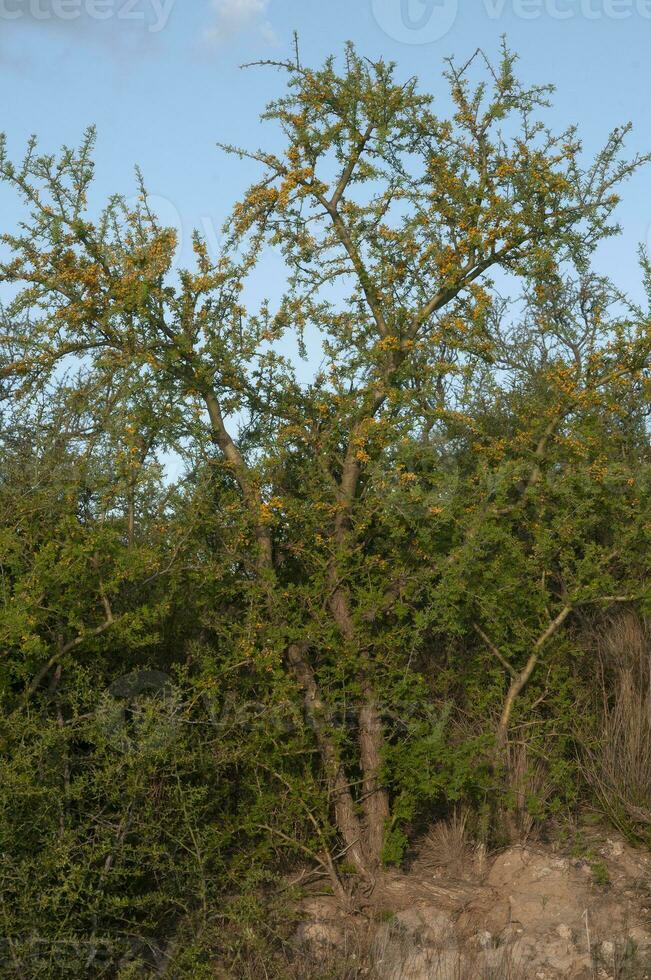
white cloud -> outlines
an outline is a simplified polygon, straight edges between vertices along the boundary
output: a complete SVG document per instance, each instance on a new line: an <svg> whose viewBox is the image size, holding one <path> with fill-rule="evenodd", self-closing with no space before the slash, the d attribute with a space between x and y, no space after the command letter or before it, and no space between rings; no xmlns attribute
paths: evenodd
<svg viewBox="0 0 651 980"><path fill-rule="evenodd" d="M254 31L261 35L267 42L275 42L275 35L272 27L266 16L270 0L210 0L213 12L213 22L211 26L206 32L205 37L208 42L214 44L224 43L242 32Z"/></svg>

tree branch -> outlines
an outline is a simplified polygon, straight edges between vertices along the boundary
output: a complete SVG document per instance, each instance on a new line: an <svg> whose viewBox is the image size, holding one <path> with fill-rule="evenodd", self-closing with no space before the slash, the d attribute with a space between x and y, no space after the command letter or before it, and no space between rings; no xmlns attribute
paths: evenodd
<svg viewBox="0 0 651 980"><path fill-rule="evenodd" d="M505 659L499 650L477 623L473 623L473 628L478 634L489 648L493 654L512 677L517 677L517 672L513 666Z"/></svg>

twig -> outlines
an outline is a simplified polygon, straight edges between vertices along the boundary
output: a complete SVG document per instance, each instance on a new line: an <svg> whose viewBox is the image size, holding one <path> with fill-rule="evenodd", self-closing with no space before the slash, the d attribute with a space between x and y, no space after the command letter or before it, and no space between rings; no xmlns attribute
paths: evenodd
<svg viewBox="0 0 651 980"><path fill-rule="evenodd" d="M516 678L517 672L513 667L503 656L495 645L477 623L472 626L478 634L489 648L493 654L500 662L512 677Z"/></svg>

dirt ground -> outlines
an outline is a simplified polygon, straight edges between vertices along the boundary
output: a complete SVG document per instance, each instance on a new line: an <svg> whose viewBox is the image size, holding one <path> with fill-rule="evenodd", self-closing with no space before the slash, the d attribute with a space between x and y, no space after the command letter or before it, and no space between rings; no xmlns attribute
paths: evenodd
<svg viewBox="0 0 651 980"><path fill-rule="evenodd" d="M435 837L423 842L406 872L383 873L365 907L358 915L344 911L333 897L316 892L306 897L302 905L303 920L296 936L297 955L304 958L305 976L341 978L369 977L384 980L535 980L606 978L651 979L651 856L614 834L592 829L570 844L531 843L509 847L489 857L454 834L442 843Z"/></svg>

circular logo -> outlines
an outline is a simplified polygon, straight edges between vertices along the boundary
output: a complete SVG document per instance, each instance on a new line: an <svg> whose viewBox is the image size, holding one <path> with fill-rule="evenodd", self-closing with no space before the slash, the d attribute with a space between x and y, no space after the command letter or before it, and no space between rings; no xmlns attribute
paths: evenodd
<svg viewBox="0 0 651 980"><path fill-rule="evenodd" d="M376 21L380 27L389 37L406 44L428 44L441 39L449 32L455 22L458 11L458 0L372 0L372 9Z"/></svg>
<svg viewBox="0 0 651 980"><path fill-rule="evenodd" d="M178 722L176 714L178 708L171 679L166 673L154 670L134 671L115 680L100 701L96 714L103 736L112 749L125 753L147 751L159 751L165 748L175 739Z"/></svg>

